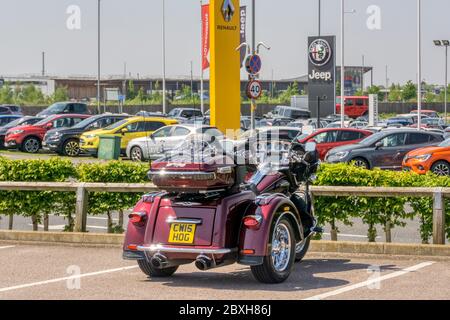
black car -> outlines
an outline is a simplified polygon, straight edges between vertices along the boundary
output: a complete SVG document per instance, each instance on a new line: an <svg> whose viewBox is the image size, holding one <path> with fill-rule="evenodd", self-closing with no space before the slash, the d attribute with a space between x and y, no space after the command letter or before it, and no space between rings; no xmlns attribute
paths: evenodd
<svg viewBox="0 0 450 320"><path fill-rule="evenodd" d="M47 116L59 114L91 114L88 108L87 104L78 102L57 102L44 110L37 114L37 116Z"/></svg>
<svg viewBox="0 0 450 320"><path fill-rule="evenodd" d="M331 150L326 156L325 161L331 163L339 163L343 162L348 163L353 162L358 166L370 169L377 167L384 169L389 169L396 170L401 169L403 158L411 151L423 147L437 145L444 140L443 135L438 133L425 131L419 131L415 129L392 129L379 132L355 144L338 147Z"/></svg>
<svg viewBox="0 0 450 320"><path fill-rule="evenodd" d="M16 105L10 105L2 104L4 105L0 105L0 115L23 115L21 107Z"/></svg>
<svg viewBox="0 0 450 320"><path fill-rule="evenodd" d="M43 146L44 150L49 150L57 153L61 155L74 157L80 155L79 138L83 132L104 128L128 117L128 115L120 114L103 114L95 116L86 119L71 128L61 128L50 130L46 133L43 142Z"/></svg>
<svg viewBox="0 0 450 320"><path fill-rule="evenodd" d="M0 149L5 149L4 144L5 140L6 132L10 129L17 126L28 125L32 125L44 119L43 117L29 116L25 116L8 123L7 125L3 126L0 127Z"/></svg>

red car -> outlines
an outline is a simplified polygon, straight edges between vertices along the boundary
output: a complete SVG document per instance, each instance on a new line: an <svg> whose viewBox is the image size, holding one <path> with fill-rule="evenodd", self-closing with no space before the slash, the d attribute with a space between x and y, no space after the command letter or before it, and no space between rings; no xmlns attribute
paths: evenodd
<svg viewBox="0 0 450 320"><path fill-rule="evenodd" d="M91 116L90 115L74 114L63 114L61 115L56 115L48 117L38 122L33 125L29 125L14 127L8 130L5 137L5 147L13 149L19 149L24 152L31 153L37 153L41 148L44 136L48 130L65 127L71 127Z"/></svg>
<svg viewBox="0 0 450 320"><path fill-rule="evenodd" d="M323 160L328 152L332 149L340 146L352 144L356 143L369 136L373 134L373 132L367 130L344 128L331 128L329 129L322 129L315 132L309 135L303 135L298 138L298 141L303 144L310 142L315 142L317 145L317 149L319 153L320 159Z"/></svg>
<svg viewBox="0 0 450 320"><path fill-rule="evenodd" d="M369 96L345 96L345 108L344 112L348 117L356 119L356 118L368 115L369 103ZM336 114L341 114L341 96L337 97L336 110Z"/></svg>

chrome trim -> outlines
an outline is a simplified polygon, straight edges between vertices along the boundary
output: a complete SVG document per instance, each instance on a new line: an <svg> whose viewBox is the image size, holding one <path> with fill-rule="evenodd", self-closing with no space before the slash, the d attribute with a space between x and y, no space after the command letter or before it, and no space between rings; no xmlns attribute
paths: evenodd
<svg viewBox="0 0 450 320"><path fill-rule="evenodd" d="M195 224L198 225L202 224L202 220L200 219L174 219L173 217L169 217L166 221L166 223L172 224L175 223Z"/></svg>
<svg viewBox="0 0 450 320"><path fill-rule="evenodd" d="M239 251L236 249L238 248L228 249L201 249L185 247L186 248L175 247L171 247L160 245L152 245L150 246L138 246L137 249L138 251L151 252L157 252L178 253L182 253L205 254L225 254L235 252Z"/></svg>
<svg viewBox="0 0 450 320"><path fill-rule="evenodd" d="M190 180L201 177L203 179L210 179L212 180L216 178L216 173L214 172L206 172L184 171L159 171L157 172L150 172L148 173L148 177L158 176L167 177L172 177L177 178L181 180Z"/></svg>

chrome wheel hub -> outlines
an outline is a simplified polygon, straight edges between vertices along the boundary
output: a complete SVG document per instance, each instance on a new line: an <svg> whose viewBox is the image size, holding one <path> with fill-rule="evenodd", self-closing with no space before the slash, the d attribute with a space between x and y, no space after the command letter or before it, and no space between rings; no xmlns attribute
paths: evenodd
<svg viewBox="0 0 450 320"><path fill-rule="evenodd" d="M439 164L434 168L433 173L440 176L449 176L450 174L450 169L447 165L443 164Z"/></svg>
<svg viewBox="0 0 450 320"><path fill-rule="evenodd" d="M77 156L79 153L79 146L77 142L73 141L72 141L68 143L67 144L65 148L66 154L69 156Z"/></svg>
<svg viewBox="0 0 450 320"><path fill-rule="evenodd" d="M25 142L25 146L24 146L26 151L32 153L34 153L38 151L39 149L39 142L35 139L30 139Z"/></svg>
<svg viewBox="0 0 450 320"><path fill-rule="evenodd" d="M133 161L141 161L142 157L142 153L140 149L138 148L133 148L132 152L131 153L131 157Z"/></svg>
<svg viewBox="0 0 450 320"><path fill-rule="evenodd" d="M285 224L281 223L275 227L272 240L272 244L271 257L274 268L277 272L281 272L285 271L288 267L290 261L291 251L291 236L288 228Z"/></svg>

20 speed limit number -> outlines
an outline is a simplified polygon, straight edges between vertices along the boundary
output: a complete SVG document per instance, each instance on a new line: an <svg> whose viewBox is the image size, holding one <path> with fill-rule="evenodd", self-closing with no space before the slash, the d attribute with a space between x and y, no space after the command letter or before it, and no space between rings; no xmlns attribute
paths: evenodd
<svg viewBox="0 0 450 320"><path fill-rule="evenodd" d="M256 80L253 80L249 82L247 86L247 95L249 99L255 99L255 100L260 98L262 94L262 86L261 82Z"/></svg>

